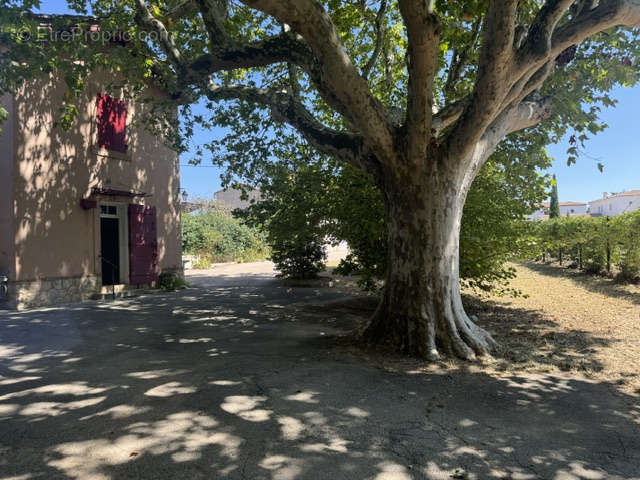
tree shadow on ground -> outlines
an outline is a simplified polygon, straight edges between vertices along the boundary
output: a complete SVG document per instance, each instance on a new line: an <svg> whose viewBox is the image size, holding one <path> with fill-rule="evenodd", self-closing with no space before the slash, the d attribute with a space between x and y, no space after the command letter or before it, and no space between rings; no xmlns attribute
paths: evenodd
<svg viewBox="0 0 640 480"><path fill-rule="evenodd" d="M552 277L569 279L581 287L593 292L628 301L640 305L640 287L632 285L618 283L611 279L602 276L590 274L579 270L550 264L542 263L528 262L521 265L539 274Z"/></svg>
<svg viewBox="0 0 640 480"><path fill-rule="evenodd" d="M488 300L465 295L464 302L469 314L477 316L479 325L491 332L499 345L493 356L499 360L498 367L505 369L516 368L520 365L554 366L564 371L600 372L604 366L596 357L599 348L611 346L615 339L596 336L591 332L580 329L560 329L558 323L552 320L541 311L521 308L508 307Z"/></svg>
<svg viewBox="0 0 640 480"><path fill-rule="evenodd" d="M484 373L466 373L389 371L366 364L329 345L324 339L344 331L341 316L328 309L322 318L287 305L334 301L336 293L323 290L230 286L121 300L106 304L89 304L0 315L0 477L93 480L132 478L245 479L493 479L634 479L640 467L640 409L636 398L614 393L608 384L547 375L495 377Z"/></svg>
<svg viewBox="0 0 640 480"><path fill-rule="evenodd" d="M611 346L615 339L594 336L591 332L579 329L564 330L559 328L559 324L545 316L544 312L528 309L508 307L484 298L467 295L463 296L466 312L477 317L477 324L491 332L498 344L498 349L493 353L494 366L502 370L512 370L527 366L534 366L544 372L546 367L556 367L563 371L577 371L585 373L601 372L604 364L595 357L599 348ZM341 324L354 330L363 324L374 313L377 303L376 297L360 296L323 304L308 304L303 306L303 311L316 314L319 318L341 316Z"/></svg>

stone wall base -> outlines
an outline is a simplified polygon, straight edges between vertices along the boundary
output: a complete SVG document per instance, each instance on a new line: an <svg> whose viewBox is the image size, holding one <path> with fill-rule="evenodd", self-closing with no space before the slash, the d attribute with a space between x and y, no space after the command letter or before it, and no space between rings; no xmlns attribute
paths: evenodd
<svg viewBox="0 0 640 480"><path fill-rule="evenodd" d="M95 298L100 292L102 286L98 276L83 276L81 277L71 277L25 281L9 281L8 299L0 305L4 305L8 308L22 310L30 308L74 303ZM184 278L183 268L163 268L162 273L171 273ZM155 287L155 285L140 285L138 286L131 286L133 289Z"/></svg>
<svg viewBox="0 0 640 480"><path fill-rule="evenodd" d="M9 282L8 302L8 306L19 310L43 306L58 305L68 303L79 302L90 298L90 296L96 292L100 284L96 276L85 276L81 277L73 277L25 281Z"/></svg>

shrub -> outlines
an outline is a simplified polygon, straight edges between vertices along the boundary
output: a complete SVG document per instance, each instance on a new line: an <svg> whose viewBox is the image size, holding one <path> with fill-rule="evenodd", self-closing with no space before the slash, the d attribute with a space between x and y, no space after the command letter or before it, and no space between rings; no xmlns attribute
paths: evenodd
<svg viewBox="0 0 640 480"><path fill-rule="evenodd" d="M182 276L172 272L162 272L159 276L157 286L158 284L158 288L168 291L173 291L181 289L187 288L188 284Z"/></svg>
<svg viewBox="0 0 640 480"><path fill-rule="evenodd" d="M310 238L296 234L289 239L285 238L280 238L272 243L271 248L272 252L271 257L282 277L302 280L317 278L319 272L323 271L325 267L326 255L326 250L321 238Z"/></svg>
<svg viewBox="0 0 640 480"><path fill-rule="evenodd" d="M271 252L270 257L282 277L301 280L315 278L325 268L326 256L325 242L327 238L329 225L324 211L316 207L318 200L318 165L300 164L294 171L287 168L274 168L272 182L262 186L262 200L252 205L244 214L250 224L266 232L266 240Z"/></svg>
<svg viewBox="0 0 640 480"><path fill-rule="evenodd" d="M616 279L625 282L634 281L640 274L640 210L613 217L566 217L537 222L532 227L539 248L537 254L541 256L549 255L559 260L561 256L565 259L571 259L585 272L596 274L605 272L611 276L617 270Z"/></svg>
<svg viewBox="0 0 640 480"><path fill-rule="evenodd" d="M206 269L210 268L213 262L210 256L206 255L204 255L199 258L195 263L194 261L193 268L196 269Z"/></svg>
<svg viewBox="0 0 640 480"><path fill-rule="evenodd" d="M235 218L230 214L211 206L207 206L200 211L183 215L182 228L183 252L200 255L202 259L193 266L197 268L205 268L212 263L221 262L237 261L241 262L263 260L268 256L268 248L265 242L264 236L260 231L245 224L241 219Z"/></svg>
<svg viewBox="0 0 640 480"><path fill-rule="evenodd" d="M266 246L262 245L256 246L251 246L243 250L234 260L240 263L246 263L260 261L265 260L269 254L269 250Z"/></svg>
<svg viewBox="0 0 640 480"><path fill-rule="evenodd" d="M640 275L640 211L637 211L615 217L612 221L612 228L615 237L618 265L620 271L617 276L617 280L628 282L634 281L637 276Z"/></svg>

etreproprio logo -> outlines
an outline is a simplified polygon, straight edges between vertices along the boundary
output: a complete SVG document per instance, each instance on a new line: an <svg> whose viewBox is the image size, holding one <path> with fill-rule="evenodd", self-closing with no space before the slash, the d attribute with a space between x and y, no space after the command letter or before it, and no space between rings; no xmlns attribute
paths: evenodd
<svg viewBox="0 0 640 480"><path fill-rule="evenodd" d="M97 25L92 25L85 28L78 26L72 26L66 29L60 30L56 30L49 25L40 25L35 27L23 26L16 29L15 26L6 26L0 26L0 34L5 36L8 35L16 42L24 43L32 41L45 42L65 42L82 41L90 43L105 43L119 42L130 43L134 38L134 36L143 42L153 42L159 39L158 33L154 31L147 32L143 31L136 32L135 35L125 30L108 31L102 29Z"/></svg>

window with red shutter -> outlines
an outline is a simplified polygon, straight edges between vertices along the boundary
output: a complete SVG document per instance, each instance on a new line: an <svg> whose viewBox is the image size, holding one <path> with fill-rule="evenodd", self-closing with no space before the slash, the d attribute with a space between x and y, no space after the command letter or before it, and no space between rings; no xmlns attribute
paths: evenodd
<svg viewBox="0 0 640 480"><path fill-rule="evenodd" d="M127 153L126 123L127 119L127 109L126 104L122 101L105 94L98 94L97 101L98 147L108 150L123 153Z"/></svg>

